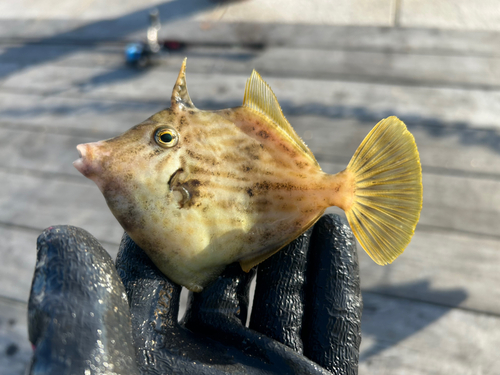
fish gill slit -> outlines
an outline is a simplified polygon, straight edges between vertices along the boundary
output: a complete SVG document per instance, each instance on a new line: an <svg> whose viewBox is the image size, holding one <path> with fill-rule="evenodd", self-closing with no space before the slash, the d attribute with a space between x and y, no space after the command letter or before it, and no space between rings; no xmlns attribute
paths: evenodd
<svg viewBox="0 0 500 375"><path fill-rule="evenodd" d="M191 195L189 191L185 187L180 185L179 182L179 176L184 170L180 167L170 178L168 183L169 189L171 192L176 191L180 193L183 199L179 201L179 208L183 208L189 203L191 199Z"/></svg>

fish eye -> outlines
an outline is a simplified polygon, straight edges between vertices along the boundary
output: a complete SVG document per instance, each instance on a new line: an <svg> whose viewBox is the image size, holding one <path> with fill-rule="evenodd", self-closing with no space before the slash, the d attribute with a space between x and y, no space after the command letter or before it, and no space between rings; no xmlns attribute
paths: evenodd
<svg viewBox="0 0 500 375"><path fill-rule="evenodd" d="M177 133L174 129L166 127L165 127L157 129L154 136L154 137L157 144L163 147L169 148L175 146L178 142L178 137Z"/></svg>

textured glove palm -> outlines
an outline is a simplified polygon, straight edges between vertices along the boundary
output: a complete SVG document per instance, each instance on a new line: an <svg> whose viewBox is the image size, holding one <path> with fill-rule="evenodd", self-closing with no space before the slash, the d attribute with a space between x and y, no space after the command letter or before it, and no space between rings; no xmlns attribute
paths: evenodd
<svg viewBox="0 0 500 375"><path fill-rule="evenodd" d="M139 247L124 233L115 267L107 253L91 235L79 228L64 226L47 228L39 237L37 261L29 304L29 335L35 349L31 367L31 374L222 374L356 374L360 339L360 320L362 306L359 285L359 271L354 239L348 226L338 216L326 215L311 230L258 266L256 288L249 328L245 327L248 311L250 282L256 271L244 274L237 264L229 266L221 276L201 293L190 293L187 311L182 323L177 321L181 287L162 275Z"/></svg>

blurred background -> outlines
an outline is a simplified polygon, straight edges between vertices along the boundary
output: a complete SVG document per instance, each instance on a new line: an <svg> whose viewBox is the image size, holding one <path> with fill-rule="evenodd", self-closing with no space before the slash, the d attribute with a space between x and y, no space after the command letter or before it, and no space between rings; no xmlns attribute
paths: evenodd
<svg viewBox="0 0 500 375"><path fill-rule="evenodd" d="M22 375L32 352L27 338L26 307L36 255L36 238L43 229L53 224L72 224L89 230L115 257L122 231L95 185L80 175L71 164L77 157L76 144L113 137L169 105L171 91L183 57L188 56L188 77L190 96L199 109L218 109L240 105L246 80L254 67L273 88L288 119L310 147L326 172L342 171L364 136L380 119L397 114L414 134L422 160L425 202L415 237L403 255L389 267L376 266L363 251L359 251L364 302L360 374L498 374L500 370L500 179L500 2L491 0L245 0L108 0L0 0L0 374Z"/></svg>

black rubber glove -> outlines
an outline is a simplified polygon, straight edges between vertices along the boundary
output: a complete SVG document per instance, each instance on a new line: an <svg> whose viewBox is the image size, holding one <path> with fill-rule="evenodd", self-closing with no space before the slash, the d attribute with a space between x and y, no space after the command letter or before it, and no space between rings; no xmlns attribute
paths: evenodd
<svg viewBox="0 0 500 375"><path fill-rule="evenodd" d="M202 292L190 294L186 315L181 324L177 320L181 287L163 276L140 248L125 233L115 267L110 257L94 238L82 229L66 226L48 228L38 239L38 256L29 304L29 337L35 348L30 374L223 374L356 374L360 336L361 301L358 264L354 240L350 229L338 216L325 215L313 228L259 266L257 284L249 328L245 327L249 299L248 294L250 282L255 272L243 273L238 264L230 265L222 275Z"/></svg>

